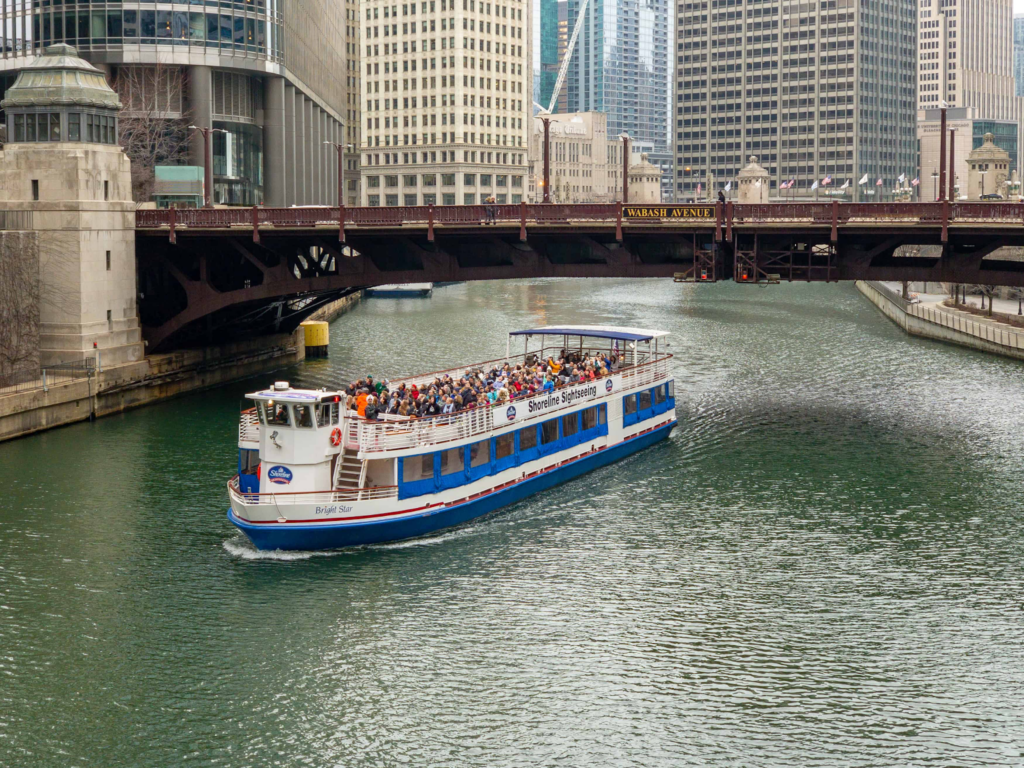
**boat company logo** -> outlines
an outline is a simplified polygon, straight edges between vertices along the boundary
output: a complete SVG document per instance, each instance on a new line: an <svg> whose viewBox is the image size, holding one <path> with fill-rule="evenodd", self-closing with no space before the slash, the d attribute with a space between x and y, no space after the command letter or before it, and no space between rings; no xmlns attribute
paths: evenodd
<svg viewBox="0 0 1024 768"><path fill-rule="evenodd" d="M274 466L269 469L267 477L271 482L277 484L290 484L293 478L293 473L287 468L283 466Z"/></svg>
<svg viewBox="0 0 1024 768"><path fill-rule="evenodd" d="M606 393L607 392L611 392L613 388L613 383L612 379L608 379L605 384Z"/></svg>
<svg viewBox="0 0 1024 768"><path fill-rule="evenodd" d="M515 406L509 406L506 412L506 417L509 422L514 421L516 416L516 410Z"/></svg>

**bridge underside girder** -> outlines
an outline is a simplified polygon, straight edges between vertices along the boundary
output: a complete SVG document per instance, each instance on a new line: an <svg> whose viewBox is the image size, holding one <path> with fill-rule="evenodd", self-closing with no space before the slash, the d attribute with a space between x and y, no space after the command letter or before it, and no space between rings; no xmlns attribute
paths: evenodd
<svg viewBox="0 0 1024 768"><path fill-rule="evenodd" d="M438 233L432 242L425 232L349 233L343 246L334 234L323 231L275 233L262 231L257 243L249 233L178 233L176 244L161 236L138 234L137 245L141 318L151 351L221 342L242 336L291 331L318 307L361 287L392 283L567 277L671 277L678 274L696 279L762 282L770 278L783 281L904 280L1024 286L1024 262L985 259L1002 246L1024 244L1024 234L949 232L948 243L942 243L938 229L933 233L844 232L834 244L827 226L788 232L733 233L732 240L715 241L715 231L628 233L620 244L613 228L589 227L587 233L531 234L525 243L517 231L506 227L486 233Z"/></svg>

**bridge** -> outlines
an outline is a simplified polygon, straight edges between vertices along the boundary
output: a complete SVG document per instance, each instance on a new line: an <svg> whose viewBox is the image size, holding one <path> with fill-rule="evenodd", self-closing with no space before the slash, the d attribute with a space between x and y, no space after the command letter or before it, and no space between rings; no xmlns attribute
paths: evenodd
<svg viewBox="0 0 1024 768"><path fill-rule="evenodd" d="M831 201L800 203L684 205L563 204L472 206L257 208L141 210L135 214L141 321L151 350L206 343L215 328L219 339L291 330L318 307L358 288L388 283L456 281L548 277L660 277L695 282L730 280L753 285L788 281L903 280L1014 286L1024 286L1024 262L1000 258L996 251L1005 246L1024 246L1024 204L967 202L903 203L844 203Z"/></svg>

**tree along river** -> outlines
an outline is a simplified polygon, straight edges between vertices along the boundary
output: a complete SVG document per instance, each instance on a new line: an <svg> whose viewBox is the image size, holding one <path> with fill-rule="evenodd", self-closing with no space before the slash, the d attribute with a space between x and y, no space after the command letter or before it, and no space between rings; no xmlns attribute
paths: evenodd
<svg viewBox="0 0 1024 768"><path fill-rule="evenodd" d="M367 300L332 325L330 359L141 410L0 445L0 766L550 766L1020 766L1024 760L1024 365L906 336L847 285L682 286L666 281L574 280L461 284L438 289L431 300ZM325 555L256 553L227 523L225 482L235 471L237 414L243 393L281 377L306 386L339 385L353 378L432 370L501 356L507 330L558 322L637 325L673 331L679 427L668 441L638 455L455 530L422 540Z"/></svg>

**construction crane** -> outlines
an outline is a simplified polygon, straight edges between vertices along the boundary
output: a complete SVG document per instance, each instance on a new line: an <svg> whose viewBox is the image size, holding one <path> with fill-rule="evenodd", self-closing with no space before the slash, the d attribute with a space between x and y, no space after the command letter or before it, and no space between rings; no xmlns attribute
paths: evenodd
<svg viewBox="0 0 1024 768"><path fill-rule="evenodd" d="M590 0L582 0L578 16L570 39L567 46L562 63L559 70L557 79L552 93L551 100L546 110L546 114L552 114L557 103L558 95L562 86L574 48L583 24L585 12Z"/></svg>

